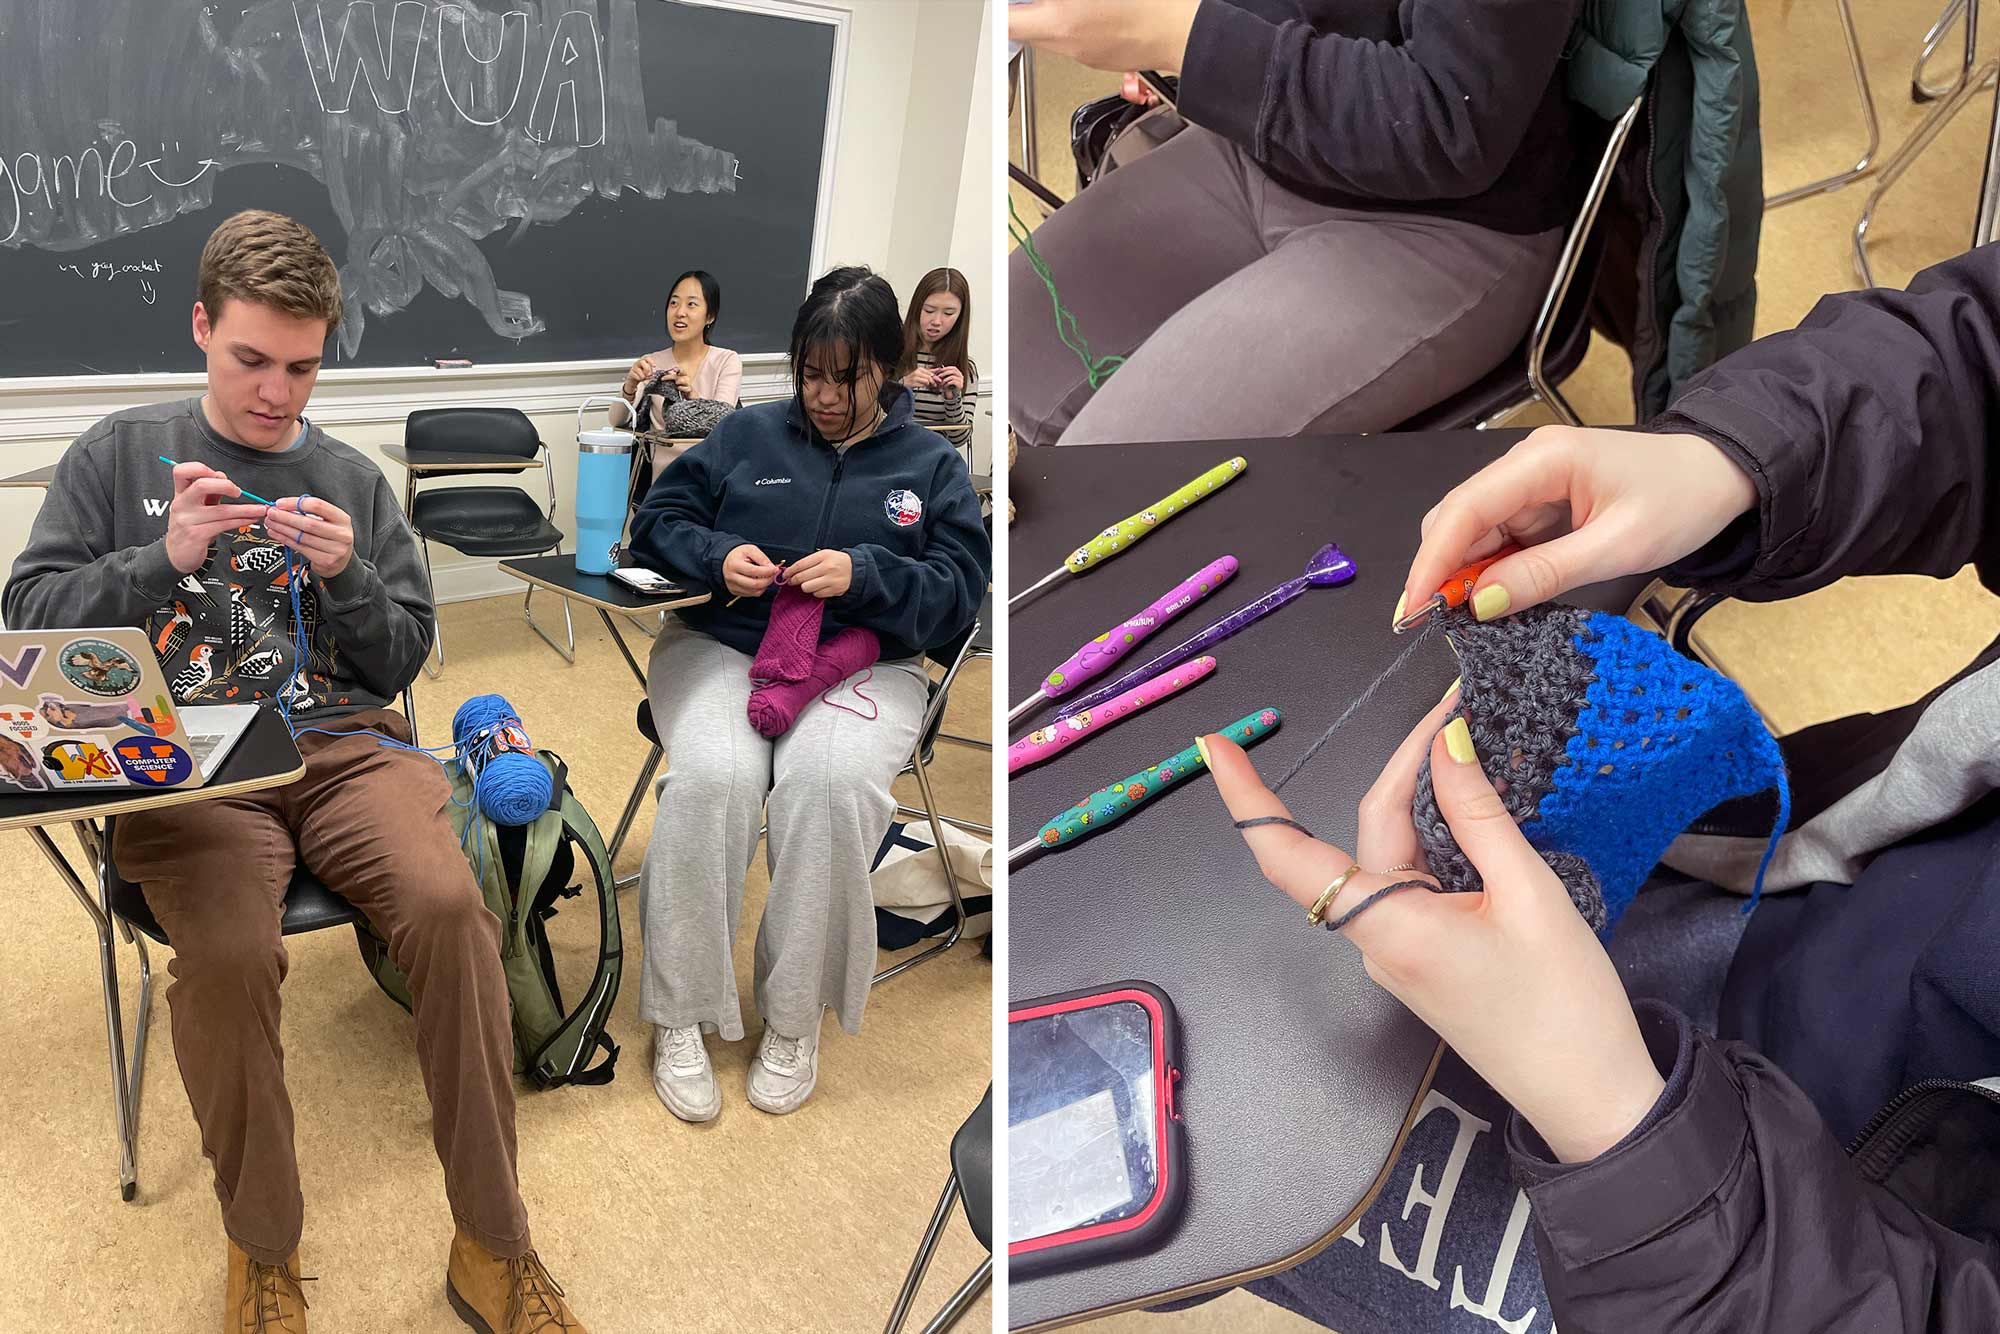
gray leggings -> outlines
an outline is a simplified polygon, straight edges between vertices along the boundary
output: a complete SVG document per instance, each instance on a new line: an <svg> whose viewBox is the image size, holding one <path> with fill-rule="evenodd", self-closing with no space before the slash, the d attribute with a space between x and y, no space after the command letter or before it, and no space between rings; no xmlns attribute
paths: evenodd
<svg viewBox="0 0 2000 1334"><path fill-rule="evenodd" d="M832 699L874 717L872 721L815 699L776 742L759 735L747 721L750 657L671 618L654 643L648 673L648 692L668 767L658 786L658 811L642 872L640 910L645 944L640 1017L663 1026L707 1025L729 1041L745 1036L731 952L741 916L743 879L755 854L761 821L768 818L767 861L772 883L755 946L755 1003L766 1022L790 1037L817 1031L823 1007L832 1007L847 1032L858 1032L874 969L876 940L869 874L873 856L893 816L892 782L913 749L928 696L919 661L879 662L861 689L874 706L854 694L857 677L841 684Z"/></svg>
<svg viewBox="0 0 2000 1334"><path fill-rule="evenodd" d="M1247 438L1387 429L1480 379L1516 347L1535 317L1561 249L1562 229L1512 236L1460 221L1413 213L1365 211L1314 204L1276 184L1237 147L1192 125L1161 147L1100 179L1036 229L1034 239L1094 355L1123 354L1130 359L1093 393L1078 357L1059 340L1049 294L1018 249L1009 263L1010 420L1024 445Z"/></svg>

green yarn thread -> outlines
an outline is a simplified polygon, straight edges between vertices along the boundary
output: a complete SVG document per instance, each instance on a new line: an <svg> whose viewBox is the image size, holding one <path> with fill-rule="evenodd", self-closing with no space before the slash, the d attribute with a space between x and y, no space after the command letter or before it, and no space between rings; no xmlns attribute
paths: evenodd
<svg viewBox="0 0 2000 1334"><path fill-rule="evenodd" d="M1027 256L1032 267L1047 289L1053 305L1059 337L1081 360L1091 389L1098 389L1127 358L1121 356L1093 357L1086 341L1077 327L1074 315L1062 302L1050 269L1034 245L1029 230L1019 217L1010 191L1008 199L1010 236Z"/></svg>

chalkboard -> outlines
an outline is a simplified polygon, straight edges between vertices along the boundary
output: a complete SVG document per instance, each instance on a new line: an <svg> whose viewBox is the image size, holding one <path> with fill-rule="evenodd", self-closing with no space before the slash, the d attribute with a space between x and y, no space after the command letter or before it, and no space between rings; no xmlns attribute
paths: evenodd
<svg viewBox="0 0 2000 1334"><path fill-rule="evenodd" d="M707 268L721 283L724 309L712 339L746 354L781 351L810 275L838 29L806 14L664 0L283 0L207 5L194 0L0 0L0 377L200 370L189 329L199 251L214 225L241 207L273 208L309 224L341 267L347 321L327 348L327 368L408 366L454 356L484 364L634 357L662 346L665 287L682 269Z"/></svg>

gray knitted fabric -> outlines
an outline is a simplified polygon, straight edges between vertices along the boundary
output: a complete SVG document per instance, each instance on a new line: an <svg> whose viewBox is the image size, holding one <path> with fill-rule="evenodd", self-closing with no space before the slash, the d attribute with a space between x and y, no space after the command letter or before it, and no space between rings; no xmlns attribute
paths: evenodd
<svg viewBox="0 0 2000 1334"><path fill-rule="evenodd" d="M1450 618L1443 629L1459 659L1461 686L1452 717L1464 716L1483 769L1498 791L1508 812L1528 832L1560 769L1574 762L1565 751L1578 731L1579 708L1595 675L1594 664L1573 648L1587 612L1554 604L1482 624L1462 610L1436 613ZM1428 756L1419 773L1413 810L1418 835L1431 871L1446 892L1476 892L1482 889L1481 877L1456 844L1436 802ZM1575 906L1594 931L1603 927L1609 915L1596 877L1582 857L1545 850L1540 854L1557 874Z"/></svg>

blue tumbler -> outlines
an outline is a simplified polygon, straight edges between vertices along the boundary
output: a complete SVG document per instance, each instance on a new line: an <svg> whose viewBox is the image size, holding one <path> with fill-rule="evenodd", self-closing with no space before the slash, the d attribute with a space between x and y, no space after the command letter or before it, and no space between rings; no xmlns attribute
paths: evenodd
<svg viewBox="0 0 2000 1334"><path fill-rule="evenodd" d="M617 568L626 519L635 441L631 432L610 427L582 429L582 413L595 399L587 399L579 410L576 497L577 532L576 563L579 573L605 575Z"/></svg>

